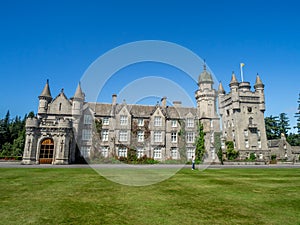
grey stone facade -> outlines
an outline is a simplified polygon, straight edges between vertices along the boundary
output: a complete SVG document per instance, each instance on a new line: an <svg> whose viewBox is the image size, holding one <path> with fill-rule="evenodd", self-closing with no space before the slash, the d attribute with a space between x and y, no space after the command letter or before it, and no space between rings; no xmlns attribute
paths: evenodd
<svg viewBox="0 0 300 225"><path fill-rule="evenodd" d="M198 133L198 124L202 123L204 127L206 152L204 161L208 163L220 163L216 153L216 134L221 134L223 151L226 141L234 141L235 149L240 152L240 159L246 159L252 151L261 159L265 160L269 159L270 153L266 137L264 119L265 104L264 99L264 86L258 75L252 92L249 82L238 82L234 74L230 83L230 92L226 94L221 83L218 90L213 89L213 80L205 65L203 71L199 76L198 88L195 92L195 97L197 104L196 108L182 106L180 101L173 102L172 106L167 105L166 97L162 97L161 102L153 106L128 104L124 101L118 104L117 95L112 95L112 103L94 103L85 101L85 96L79 84L72 99L67 98L63 90L56 97L52 98L48 80L39 98L38 114L33 118L28 118L26 122L26 140L23 158L23 164L51 163L56 164L66 164L78 162L78 159L100 157L104 158L119 157L127 157L132 148L138 157L146 156L161 161L170 160L190 160L195 153L195 144ZM219 116L217 112L217 98L218 100ZM220 130L220 120L222 125Z"/></svg>
<svg viewBox="0 0 300 225"><path fill-rule="evenodd" d="M254 87L254 91L251 91L251 87L249 82L238 82L234 73L233 72L231 81L229 85L230 89L230 92L226 94L221 82L219 85L219 112L222 119L222 135L224 141L233 141L234 145L234 148L238 150L240 159L250 158L249 157L252 152L261 160L269 159L270 154L268 149L267 142L264 119L265 103L264 90L264 86L258 74ZM224 149L224 142L223 147Z"/></svg>

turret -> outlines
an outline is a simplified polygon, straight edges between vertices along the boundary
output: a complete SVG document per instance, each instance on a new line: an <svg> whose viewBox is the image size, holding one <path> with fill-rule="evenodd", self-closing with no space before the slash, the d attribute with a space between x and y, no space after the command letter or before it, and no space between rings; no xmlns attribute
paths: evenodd
<svg viewBox="0 0 300 225"><path fill-rule="evenodd" d="M232 78L230 83L229 86L231 90L232 95L233 109L238 109L240 108L239 103L239 96L238 92L239 82L238 82L236 77L233 71L232 74Z"/></svg>
<svg viewBox="0 0 300 225"><path fill-rule="evenodd" d="M219 109L219 113L222 117L223 111L223 110L220 106L224 99L225 93L225 91L221 82L220 81L218 89L218 93Z"/></svg>
<svg viewBox="0 0 300 225"><path fill-rule="evenodd" d="M254 84L255 92L259 94L260 100L259 108L261 111L265 111L265 102L264 89L264 85L261 80L259 74L257 74L256 79L255 86Z"/></svg>
<svg viewBox="0 0 300 225"><path fill-rule="evenodd" d="M82 91L80 83L79 83L76 90L74 95L72 99L72 115L81 115L82 111L83 101L84 103L85 97L85 96L83 92Z"/></svg>
<svg viewBox="0 0 300 225"><path fill-rule="evenodd" d="M52 100L52 98L49 86L49 81L47 78L47 81L42 92L38 98L39 98L39 101L38 114L43 114L47 113L48 105Z"/></svg>
<svg viewBox="0 0 300 225"><path fill-rule="evenodd" d="M198 82L199 89L203 90L206 89L210 89L211 91L212 87L213 83L214 83L211 75L206 69L206 64L204 64L203 67L203 72L199 75Z"/></svg>
<svg viewBox="0 0 300 225"><path fill-rule="evenodd" d="M224 95L225 93L225 91L221 82L219 83L218 92L219 95Z"/></svg>

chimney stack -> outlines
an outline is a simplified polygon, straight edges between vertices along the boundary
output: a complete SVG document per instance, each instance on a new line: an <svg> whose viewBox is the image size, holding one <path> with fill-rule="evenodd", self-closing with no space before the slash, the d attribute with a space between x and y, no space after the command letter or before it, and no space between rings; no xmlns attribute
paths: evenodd
<svg viewBox="0 0 300 225"><path fill-rule="evenodd" d="M173 101L173 106L178 108L182 106L182 102L180 101Z"/></svg>
<svg viewBox="0 0 300 225"><path fill-rule="evenodd" d="M163 97L161 100L162 107L165 108L166 106L167 101L166 103L166 101L167 97Z"/></svg>
<svg viewBox="0 0 300 225"><path fill-rule="evenodd" d="M112 105L116 105L117 101L117 94L113 94L112 97Z"/></svg>

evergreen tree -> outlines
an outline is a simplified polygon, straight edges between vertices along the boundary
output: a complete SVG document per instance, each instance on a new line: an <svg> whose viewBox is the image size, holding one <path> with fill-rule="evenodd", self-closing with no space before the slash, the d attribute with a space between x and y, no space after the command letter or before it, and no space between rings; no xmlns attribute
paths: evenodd
<svg viewBox="0 0 300 225"><path fill-rule="evenodd" d="M278 123L279 123L278 118L277 116L272 116L272 115L270 116L265 118L265 125L267 138L268 140L275 139L280 137L280 131Z"/></svg>
<svg viewBox="0 0 300 225"><path fill-rule="evenodd" d="M280 113L279 116L278 125L280 134L282 134L283 133L287 138L288 134L288 130L292 129L291 128L289 124L289 120L286 113Z"/></svg>
<svg viewBox="0 0 300 225"><path fill-rule="evenodd" d="M203 127L203 124L201 123L199 123L198 130L198 136L196 140L196 148L195 159L198 160L202 161L205 153L205 135Z"/></svg>
<svg viewBox="0 0 300 225"><path fill-rule="evenodd" d="M297 118L297 123L295 128L298 130L298 134L300 134L300 94L299 92L299 97L297 103L298 101L298 111L299 112L295 113L295 117Z"/></svg>

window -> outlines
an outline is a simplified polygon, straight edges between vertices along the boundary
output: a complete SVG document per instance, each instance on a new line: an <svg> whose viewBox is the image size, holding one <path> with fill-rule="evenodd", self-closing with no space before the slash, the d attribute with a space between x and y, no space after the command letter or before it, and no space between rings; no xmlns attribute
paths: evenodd
<svg viewBox="0 0 300 225"><path fill-rule="evenodd" d="M84 124L92 124L92 116L88 114L84 115Z"/></svg>
<svg viewBox="0 0 300 225"><path fill-rule="evenodd" d="M177 132L171 132L171 142L176 143L177 141Z"/></svg>
<svg viewBox="0 0 300 225"><path fill-rule="evenodd" d="M91 138L91 130L89 129L83 129L82 132L82 140L90 140Z"/></svg>
<svg viewBox="0 0 300 225"><path fill-rule="evenodd" d="M144 131L137 131L137 136L138 142L143 142L144 140Z"/></svg>
<svg viewBox="0 0 300 225"><path fill-rule="evenodd" d="M121 115L120 118L120 125L127 125L128 123L128 116L124 115Z"/></svg>
<svg viewBox="0 0 300 225"><path fill-rule="evenodd" d="M248 112L251 113L252 111L252 107L247 107Z"/></svg>
<svg viewBox="0 0 300 225"><path fill-rule="evenodd" d="M154 119L154 126L162 126L162 118L158 116L155 116Z"/></svg>
<svg viewBox="0 0 300 225"><path fill-rule="evenodd" d="M108 117L104 117L103 120L103 125L109 125L109 118Z"/></svg>
<svg viewBox="0 0 300 225"><path fill-rule="evenodd" d="M251 116L249 119L249 125L252 125L253 123L253 118Z"/></svg>
<svg viewBox="0 0 300 225"><path fill-rule="evenodd" d="M121 157L127 157L127 148L125 147L120 147L118 150L118 156Z"/></svg>
<svg viewBox="0 0 300 225"><path fill-rule="evenodd" d="M138 118L138 126L144 126L144 119L140 118Z"/></svg>
<svg viewBox="0 0 300 225"><path fill-rule="evenodd" d="M171 150L171 158L173 159L177 159L178 156L178 152L176 147L172 147Z"/></svg>
<svg viewBox="0 0 300 225"><path fill-rule="evenodd" d="M188 147L187 150L187 159L191 159L193 157L191 156L195 156L195 149L193 148Z"/></svg>
<svg viewBox="0 0 300 225"><path fill-rule="evenodd" d="M194 127L194 119L192 118L188 118L187 121L187 127Z"/></svg>
<svg viewBox="0 0 300 225"><path fill-rule="evenodd" d="M119 141L127 141L127 131L121 130L119 133Z"/></svg>
<svg viewBox="0 0 300 225"><path fill-rule="evenodd" d="M157 147L155 148L154 149L154 159L161 159L162 155L161 152L161 148Z"/></svg>
<svg viewBox="0 0 300 225"><path fill-rule="evenodd" d="M249 148L249 141L247 140L245 140L245 147L248 148Z"/></svg>
<svg viewBox="0 0 300 225"><path fill-rule="evenodd" d="M186 135L186 139L187 143L194 143L194 132L187 132Z"/></svg>
<svg viewBox="0 0 300 225"><path fill-rule="evenodd" d="M261 149L262 148L260 139L258 142L258 148Z"/></svg>
<svg viewBox="0 0 300 225"><path fill-rule="evenodd" d="M104 157L108 157L108 146L102 146L101 149L101 155Z"/></svg>
<svg viewBox="0 0 300 225"><path fill-rule="evenodd" d="M171 120L171 127L177 127L177 121L175 120Z"/></svg>
<svg viewBox="0 0 300 225"><path fill-rule="evenodd" d="M137 157L140 158L144 156L144 149L142 147L138 147L137 150Z"/></svg>
<svg viewBox="0 0 300 225"><path fill-rule="evenodd" d="M261 134L260 130L257 130L257 136L260 137L261 135Z"/></svg>
<svg viewBox="0 0 300 225"><path fill-rule="evenodd" d="M90 155L90 147L86 146L82 146L80 150L81 156L85 157L83 158L88 158Z"/></svg>
<svg viewBox="0 0 300 225"><path fill-rule="evenodd" d="M108 141L109 131L107 130L102 130L102 141Z"/></svg>
<svg viewBox="0 0 300 225"><path fill-rule="evenodd" d="M162 132L160 131L155 131L154 134L154 142L162 142Z"/></svg>

